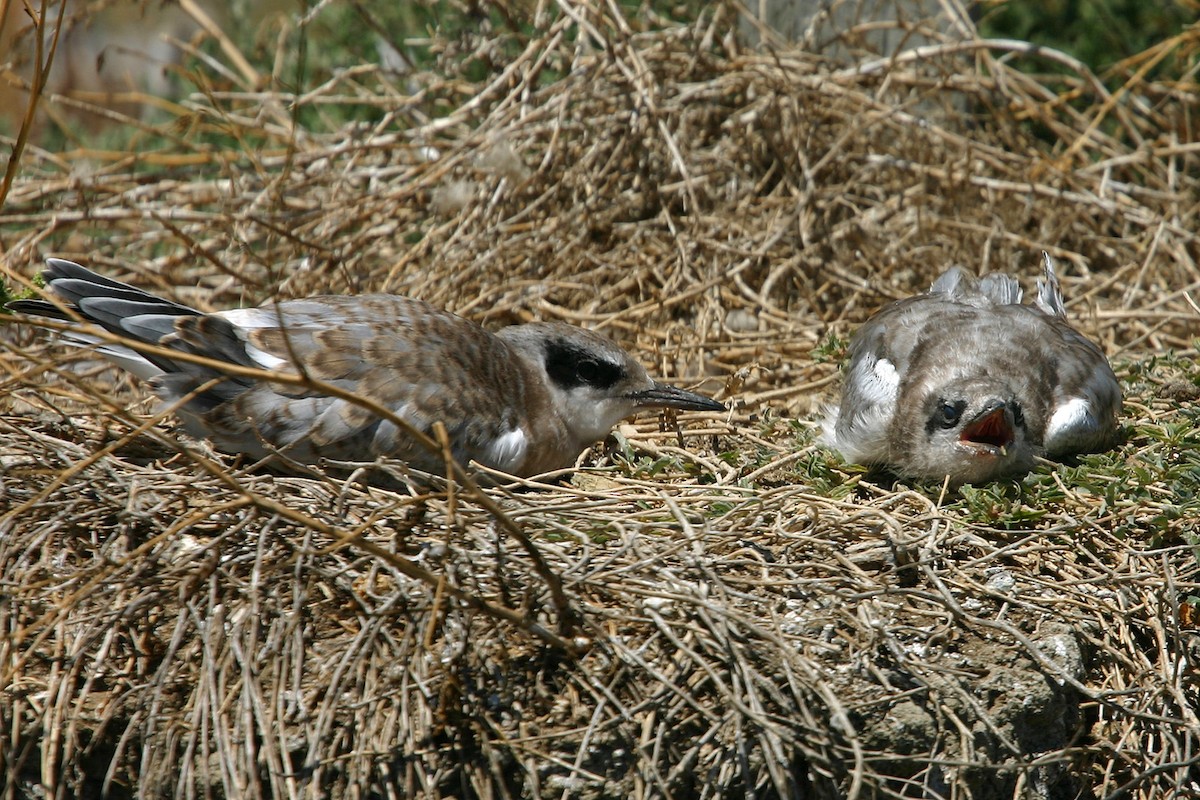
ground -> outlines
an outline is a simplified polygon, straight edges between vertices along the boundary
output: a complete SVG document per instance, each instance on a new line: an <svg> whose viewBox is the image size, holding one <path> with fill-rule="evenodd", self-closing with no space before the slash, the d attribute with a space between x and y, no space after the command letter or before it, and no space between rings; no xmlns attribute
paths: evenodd
<svg viewBox="0 0 1200 800"><path fill-rule="evenodd" d="M0 221L7 286L20 292L48 254L65 257L208 310L321 292L390 291L420 297L491 326L557 318L603 331L637 354L653 373L728 401L729 414L635 419L583 457L580 470L552 484L378 488L320 473L291 477L256 470L184 436L139 386L22 324L0 326L0 626L0 748L8 796L541 796L1086 797L1179 795L1196 789L1199 417L1197 183L1193 83L1134 79L1114 91L1087 73L1035 74L1014 68L1033 53L976 42L865 70L786 47L751 48L739 42L731 10L716 6L688 24L641 28L607 8L567 3L530 29L504 27L439 45L440 61L402 73L374 63L342 68L298 98L217 46L183 75L186 90L170 118L129 121L123 150L25 148ZM923 289L949 264L1012 272L1031 288L1044 249L1058 261L1071 320L1110 355L1126 395L1122 443L1111 452L1043 465L1022 480L957 490L907 483L845 463L815 442L822 409L836 398L846 338L880 305ZM452 56L466 50L487 68L451 70Z"/></svg>

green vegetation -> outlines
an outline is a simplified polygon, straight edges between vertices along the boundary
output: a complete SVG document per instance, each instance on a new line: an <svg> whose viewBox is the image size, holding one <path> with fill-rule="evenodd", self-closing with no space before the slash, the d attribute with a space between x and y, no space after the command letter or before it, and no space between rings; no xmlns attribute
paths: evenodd
<svg viewBox="0 0 1200 800"><path fill-rule="evenodd" d="M1177 35L1196 21L1195 4L1182 0L1147 2L1143 0L986 0L980 4L979 31L984 37L1019 39L1061 50L1078 58L1099 74L1107 72L1119 63ZM1178 71L1165 61L1158 69L1169 73Z"/></svg>
<svg viewBox="0 0 1200 800"><path fill-rule="evenodd" d="M628 36L667 18L639 5L542 5L550 24L575 11L590 24L531 32L533 6L309 2L310 22L293 5L280 21L223 29L254 75L241 75L217 40L180 71L180 116L107 129L122 153L85 151L86 134L28 147L1 226L14 288L50 253L219 309L274 295L386 291L414 295L490 323L554 318L605 329L665 378L717 381L751 363L725 414L681 421L683 437L643 416L636 436L593 449L591 466L545 489L486 491L369 487L335 475L274 475L190 441L176 419L43 337L5 352L0 559L8 648L0 706L10 709L1 753L19 781L49 796L124 792L262 797L306 791L326 796L568 793L610 796L796 796L897 793L1013 795L1059 775L1054 796L1155 798L1177 793L1194 767L1197 695L1184 650L1200 618L1200 370L1196 352L1197 154L1191 142L1158 144L1158 121L1137 115L1139 137L1110 137L1074 105L1094 102L1075 77L1016 75L1040 59L1011 58L984 75L969 56L932 84L927 62L897 64L887 78L847 71L835 78L816 55L752 53L734 43L728 16L711 39L674 32ZM821 406L837 397L836 365L846 357L848 329L887 297L915 291L954 261L1000 269L1033 263L1041 247L1060 253L1071 318L1113 354L1127 401L1121 446L1008 481L950 491L849 465L815 442ZM1192 74L1128 88L1120 108L1197 108ZM528 172L519 182L480 166L489 146L511 149ZM1061 162L1026 134L1030 118L1074 148ZM754 313L758 330L724 331L715 311ZM381 68L377 36L411 62L411 69ZM439 191L470 183L462 205L434 208ZM943 783L977 767L988 773L962 792ZM914 124L915 97L945 109ZM529 71L493 80L520 52ZM604 37L582 57L580 35ZM994 105L962 107L964 92ZM702 47L729 48L705 64Z"/></svg>

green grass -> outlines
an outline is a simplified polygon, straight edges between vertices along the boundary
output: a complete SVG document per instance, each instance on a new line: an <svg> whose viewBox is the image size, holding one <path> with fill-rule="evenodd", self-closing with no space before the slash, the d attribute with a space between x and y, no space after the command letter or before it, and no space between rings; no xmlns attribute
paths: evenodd
<svg viewBox="0 0 1200 800"><path fill-rule="evenodd" d="M1090 66L1098 74L1106 72L1119 62L1181 33L1186 26L1196 21L1196 11L1184 0L1164 0L1158 3L1142 0L985 0L980 6L979 31L987 38L1014 38L1046 46L1069 53ZM1179 74L1179 65L1169 60L1158 66L1154 73ZM1053 70L1059 68L1049 64L1038 64L1039 68ZM1116 81L1112 89L1122 81L1118 75Z"/></svg>

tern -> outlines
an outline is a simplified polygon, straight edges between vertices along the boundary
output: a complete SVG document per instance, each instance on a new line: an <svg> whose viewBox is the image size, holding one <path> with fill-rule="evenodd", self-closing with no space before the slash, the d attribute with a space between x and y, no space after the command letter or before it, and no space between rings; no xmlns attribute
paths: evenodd
<svg viewBox="0 0 1200 800"><path fill-rule="evenodd" d="M421 301L396 295L322 296L276 302L257 307L205 313L98 274L74 262L51 257L42 276L53 298L11 301L7 308L29 316L86 322L128 340L128 346L101 339L83 329L67 336L72 343L87 345L147 383L179 415L187 432L225 452L307 465L323 460L364 462L383 456L399 459L420 470L441 475L445 470L443 456L430 451L402 427L367 407L375 404L428 436L438 421L445 425L453 458L465 467L470 461L523 478L572 466L585 448L606 436L617 422L645 408L721 411L726 407L712 398L654 381L629 353L597 333L556 321L520 324L491 333L480 325ZM272 381L268 375L223 371L223 365L308 378L370 402L360 403L296 382ZM172 357L171 353L204 357L207 363Z"/></svg>

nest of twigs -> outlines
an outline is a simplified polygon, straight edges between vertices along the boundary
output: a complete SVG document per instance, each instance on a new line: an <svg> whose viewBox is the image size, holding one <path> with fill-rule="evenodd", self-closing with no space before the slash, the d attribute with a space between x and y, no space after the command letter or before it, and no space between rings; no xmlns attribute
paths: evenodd
<svg viewBox="0 0 1200 800"><path fill-rule="evenodd" d="M460 36L429 71L357 64L301 91L283 91L214 30L183 69L190 87L167 119L132 120L127 151L41 151L26 132L0 222L9 287L27 286L45 255L66 257L205 309L322 292L390 291L419 297L490 325L554 318L606 331L660 375L718 394L732 406L725 419L640 419L582 457L583 470L557 483L483 489L455 484L394 490L321 475L264 474L191 440L115 372L21 325L0 328L0 750L7 796L540 797L758 796L1153 797L1197 787L1200 695L1196 678L1200 459L1197 444L1200 158L1194 81L1132 78L1116 91L1064 56L963 34L888 58L823 59L779 42L743 45L735 11L719 5L688 24L641 29L602 4L564 2L521 27ZM814 444L814 418L837 393L838 341L884 302L919 291L952 262L1034 278L1042 249L1056 258L1073 319L1111 355L1127 391L1125 444L1071 465L1046 464L1023 482L949 492L862 473ZM449 61L464 51L488 52L490 70L473 79ZM1015 67L1038 57L1059 69L1039 76ZM38 99L73 114L78 101ZM377 110L345 122L343 108Z"/></svg>

